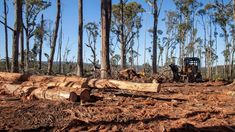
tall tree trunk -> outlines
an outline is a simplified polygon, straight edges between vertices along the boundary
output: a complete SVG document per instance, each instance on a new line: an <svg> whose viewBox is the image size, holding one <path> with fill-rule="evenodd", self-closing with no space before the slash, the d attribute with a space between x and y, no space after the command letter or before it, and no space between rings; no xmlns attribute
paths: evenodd
<svg viewBox="0 0 235 132"><path fill-rule="evenodd" d="M136 59L137 57L136 64L136 71L139 71L139 66L138 68L139 64L139 46L140 44L139 39L139 35L138 33L137 39L138 43L137 41L137 55Z"/></svg>
<svg viewBox="0 0 235 132"><path fill-rule="evenodd" d="M24 34L23 23L22 24L20 31L20 68L23 73L24 71ZM23 18L21 15L21 21L23 22Z"/></svg>
<svg viewBox="0 0 235 132"><path fill-rule="evenodd" d="M54 57L55 50L57 37L58 35L59 24L61 11L61 5L60 0L57 0L57 10L56 21L54 26L55 26L54 28L52 41L50 55L48 64L48 68L47 72L49 75L52 74L52 70Z"/></svg>
<svg viewBox="0 0 235 132"><path fill-rule="evenodd" d="M59 66L58 71L59 69L59 74L61 74L62 68L62 51L61 53L62 49L62 43L63 35L62 22L62 14L61 17L61 25L60 34L59 41L58 54L59 58L58 56Z"/></svg>
<svg viewBox="0 0 235 132"><path fill-rule="evenodd" d="M216 58L216 62L215 71L215 75L217 79L218 77L218 58ZM217 48L218 50L218 43L217 36L216 34L214 40L215 38L215 52L217 56L217 50L218 52ZM217 27L218 26L214 25L215 26L215 30L213 31L217 32Z"/></svg>
<svg viewBox="0 0 235 132"><path fill-rule="evenodd" d="M212 57L212 18L210 15L209 28L209 40L208 49L209 47L208 56L208 73L209 77L208 75L210 81L212 78L212 64L213 66L212 60L213 62Z"/></svg>
<svg viewBox="0 0 235 132"><path fill-rule="evenodd" d="M6 63L6 70L7 72L10 71L10 66L8 52L8 36L7 21L7 5L6 0L4 0L4 17L5 31L5 49Z"/></svg>
<svg viewBox="0 0 235 132"><path fill-rule="evenodd" d="M153 34L153 48L152 63L152 73L155 74L157 73L157 63L156 65L157 59L157 31L158 15L158 11L157 0L154 0L154 6L153 4L154 8L154 19Z"/></svg>
<svg viewBox="0 0 235 132"><path fill-rule="evenodd" d="M83 76L83 0L79 0L79 6L78 4L79 8L79 26L78 33L79 31L78 42L78 53L77 68L77 76Z"/></svg>
<svg viewBox="0 0 235 132"><path fill-rule="evenodd" d="M233 0L233 15L235 21L235 0Z"/></svg>
<svg viewBox="0 0 235 132"><path fill-rule="evenodd" d="M124 33L124 5L123 0L120 0L121 10L121 32L120 30L121 34L121 39L120 37L121 45L121 68L124 69L126 68L126 44L125 46L126 42L125 44Z"/></svg>
<svg viewBox="0 0 235 132"><path fill-rule="evenodd" d="M29 68L29 33L27 28L25 34L26 32L26 51L25 60L26 58L25 65L25 71L27 72Z"/></svg>
<svg viewBox="0 0 235 132"><path fill-rule="evenodd" d="M26 35L26 53L25 60L26 58L25 65L25 71L27 72L29 68L29 42L30 44L29 40L30 38L29 33L30 35L29 30L29 24L30 26L29 21L29 10L28 12L29 8L29 6L30 5L26 4L26 10L25 8L26 12L26 27L25 31Z"/></svg>
<svg viewBox="0 0 235 132"><path fill-rule="evenodd" d="M168 65L169 63L169 56L168 58L169 54L170 42L171 37L170 39L170 34L172 33L168 33L168 42L166 44L166 48L165 61L165 65Z"/></svg>
<svg viewBox="0 0 235 132"><path fill-rule="evenodd" d="M44 32L44 17L42 13L41 18L41 25L40 29L41 27L40 31L41 29L40 40L39 53L39 67L38 67L40 71L42 68L42 48L43 44Z"/></svg>
<svg viewBox="0 0 235 132"><path fill-rule="evenodd" d="M112 5L112 1L110 0L101 0L101 14L102 32L102 50L101 67L101 78L107 78L109 77L111 73L110 69L109 54L109 37L110 33L111 17Z"/></svg>
<svg viewBox="0 0 235 132"><path fill-rule="evenodd" d="M230 71L230 65L229 67L230 58L231 54L230 53L226 53L225 58L225 78L228 80L230 80L230 73L229 75ZM229 52L229 49L228 36L227 30L225 28L223 29L225 42L226 47L226 51L224 52Z"/></svg>
<svg viewBox="0 0 235 132"><path fill-rule="evenodd" d="M235 35L233 32L233 41L232 50L232 54L231 67L231 74L230 75L232 80L234 78L234 74L233 76L234 72L234 62L235 48Z"/></svg>
<svg viewBox="0 0 235 132"><path fill-rule="evenodd" d="M15 17L14 30L13 37L12 52L12 67L11 71L15 73L19 72L18 58L19 50L19 37L20 31L22 24L21 18L22 16L22 1L18 0L14 0L15 6Z"/></svg>

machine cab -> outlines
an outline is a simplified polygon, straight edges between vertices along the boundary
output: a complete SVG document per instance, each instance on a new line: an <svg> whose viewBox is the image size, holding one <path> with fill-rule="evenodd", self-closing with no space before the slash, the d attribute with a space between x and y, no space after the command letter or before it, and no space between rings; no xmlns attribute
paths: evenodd
<svg viewBox="0 0 235 132"><path fill-rule="evenodd" d="M200 72L200 66L201 68L200 59L196 57L186 57L184 60L184 73L188 74L189 73L195 73Z"/></svg>

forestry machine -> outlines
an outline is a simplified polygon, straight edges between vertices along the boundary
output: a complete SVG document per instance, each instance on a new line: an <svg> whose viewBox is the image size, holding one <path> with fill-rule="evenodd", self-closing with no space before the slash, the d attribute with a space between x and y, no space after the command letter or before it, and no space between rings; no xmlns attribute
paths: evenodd
<svg viewBox="0 0 235 132"><path fill-rule="evenodd" d="M182 82L191 82L189 83L196 82L200 82L202 81L202 77L200 69L200 59L196 57L187 57L185 58L184 59L184 63L182 67L183 68L179 68L182 70L179 70L178 66L174 64L169 65L173 73L173 80L177 82L181 81Z"/></svg>

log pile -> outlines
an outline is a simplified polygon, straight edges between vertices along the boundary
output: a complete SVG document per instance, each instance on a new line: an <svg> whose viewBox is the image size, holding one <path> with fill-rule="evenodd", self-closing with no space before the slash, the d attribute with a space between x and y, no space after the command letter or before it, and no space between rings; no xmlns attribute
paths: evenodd
<svg viewBox="0 0 235 132"><path fill-rule="evenodd" d="M160 92L161 85L158 83L152 82L154 83L137 83L126 81L115 80L109 79L91 79L75 77L69 77L59 76L55 77L51 76L46 76L26 75L20 74L4 73L0 73L0 81L6 81L11 83L5 84L2 86L0 86L0 89L3 89L9 94L20 97L25 97L29 99L35 98L40 99L54 100L58 101L69 100L73 102L80 101L90 101L90 89L110 89L108 88L117 89L121 89L137 91L146 92ZM23 83L19 84L19 82L20 80ZM13 82L18 82L17 85Z"/></svg>
<svg viewBox="0 0 235 132"><path fill-rule="evenodd" d="M19 97L23 97L29 99L35 98L38 99L43 99L50 100L61 101L68 100L74 102L81 101L85 102L90 100L90 90L88 89L82 88L84 89L79 88L75 89L76 88L62 87L56 87L50 88L46 87L30 86L25 86L14 84L4 84L1 88L8 94L10 94Z"/></svg>

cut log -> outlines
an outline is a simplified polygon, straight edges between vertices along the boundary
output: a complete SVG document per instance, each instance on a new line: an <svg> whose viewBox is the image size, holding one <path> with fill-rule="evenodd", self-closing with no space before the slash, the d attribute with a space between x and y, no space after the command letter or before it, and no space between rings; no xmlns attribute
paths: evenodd
<svg viewBox="0 0 235 132"><path fill-rule="evenodd" d="M90 90L88 89L75 88L63 87L58 87L50 88L44 87L42 88L34 86L25 86L10 84L5 84L0 88L3 89L7 94L11 94L18 97L26 97L28 98L35 97L38 99L44 99L60 101L65 100L69 100L73 102L75 102L79 100L85 102L86 102L90 100Z"/></svg>
<svg viewBox="0 0 235 132"><path fill-rule="evenodd" d="M38 88L39 87L31 86L23 86L16 84L4 84L2 87L2 88L7 94L11 94L19 97L25 96L25 97L30 95L33 91L34 90Z"/></svg>
<svg viewBox="0 0 235 132"><path fill-rule="evenodd" d="M227 87L235 87L235 79L231 84L227 85Z"/></svg>
<svg viewBox="0 0 235 132"><path fill-rule="evenodd" d="M3 81L17 82L22 81L26 81L30 75L28 74L13 73L1 72L0 73L0 80Z"/></svg>
<svg viewBox="0 0 235 132"><path fill-rule="evenodd" d="M85 101L89 101L90 99L90 90L86 89L76 89L76 91L70 91L70 89L68 88L61 88L57 87L59 88L47 89L45 89L41 88L37 89L32 92L31 96L36 97L38 99L44 99L58 101L69 100L73 102L75 102L79 101L79 100L84 102Z"/></svg>
<svg viewBox="0 0 235 132"><path fill-rule="evenodd" d="M64 76L40 76L27 74L15 73L0 72L0 81L9 81L13 82L20 81L24 82L23 81L40 82L73 82L82 86L82 87L86 87L88 86L84 86L87 84L88 80L87 78L83 78L74 76L70 77Z"/></svg>
<svg viewBox="0 0 235 132"><path fill-rule="evenodd" d="M40 82L51 83L47 85L52 86L58 86L67 87L67 85L72 85L74 87L78 87L85 88L89 86L87 85L88 79L86 78L74 77L58 76L60 77L46 76L34 76L34 75L29 77L29 81L36 82ZM64 84L61 84L62 83Z"/></svg>
<svg viewBox="0 0 235 132"><path fill-rule="evenodd" d="M47 86L50 87L62 87L77 88L85 88L83 87L88 85L84 83L83 84L85 85L82 85L76 82L69 81L67 82L51 82L47 83Z"/></svg>
<svg viewBox="0 0 235 132"><path fill-rule="evenodd" d="M2 86L1 85L1 89L2 89L8 94L13 94L17 89L21 87L21 85L5 84Z"/></svg>
<svg viewBox="0 0 235 132"><path fill-rule="evenodd" d="M149 92L160 92L161 85L158 83L152 82L154 83L137 83L125 81L112 80L102 79L92 79L88 82L88 86L92 88L101 88L99 89L106 88L114 88L130 90L138 91Z"/></svg>

